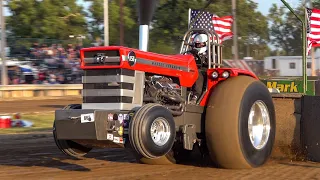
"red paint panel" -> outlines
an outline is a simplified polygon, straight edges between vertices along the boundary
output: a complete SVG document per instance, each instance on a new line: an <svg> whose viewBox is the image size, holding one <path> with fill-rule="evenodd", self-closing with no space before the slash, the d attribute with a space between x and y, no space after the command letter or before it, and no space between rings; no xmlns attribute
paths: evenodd
<svg viewBox="0 0 320 180"><path fill-rule="evenodd" d="M123 68L142 71L152 73L158 73L162 75L177 77L179 78L181 86L190 87L194 84L198 77L197 65L192 55L165 55L149 52L142 51L135 49L118 46L109 46L107 47L97 47L85 48L81 49L81 59L85 58L84 57L84 51L95 51L99 50L103 51L108 50L119 50L120 52L121 62L119 66L94 66L86 67L82 61L81 64L81 69L95 69L118 68ZM188 71L179 70L165 67L161 67L150 64L137 63L133 66L130 66L126 60L122 59L122 55L127 56L130 51L134 51L137 59L141 59L150 60L158 62L165 63L173 65L180 66L187 70L189 69L189 73Z"/></svg>
<svg viewBox="0 0 320 180"><path fill-rule="evenodd" d="M95 69L118 68L122 68L147 72L176 77L178 77L180 81L180 85L186 87L190 87L194 84L198 77L198 71L196 63L192 55L165 55L149 52L142 51L135 49L125 47L117 46L110 46L106 47L97 47L85 48L81 49L80 55L83 60L84 56L84 51L95 51L99 50L103 51L108 50L119 50L121 59L120 65L116 66L85 66L83 61L81 60L81 69ZM225 71L230 71L230 78L241 75L245 75L250 76L258 80L258 77L253 73L247 70L240 69L236 68L217 68L215 69L210 69L207 71L208 81L208 90L200 104L202 106L206 105L209 97L215 87L222 81L227 80L221 77L217 79L212 79L211 75L213 71L217 71L220 74ZM180 66L186 69L189 69L189 73L188 71L179 70L170 68L155 66L157 65L137 63L133 66L130 66L128 62L124 59L122 59L122 55L127 56L130 51L134 51L136 55L136 58L141 59L150 60L163 63Z"/></svg>
<svg viewBox="0 0 320 180"><path fill-rule="evenodd" d="M206 106L208 100L215 87L221 82L228 79L220 77L216 79L211 78L211 74L215 71L216 71L220 74L219 75L223 73L225 71L229 71L230 73L230 78L241 75L245 75L250 76L258 80L260 79L255 75L255 74L250 71L241 69L233 68L217 68L215 69L210 69L207 71L208 81L208 90L204 96L204 97L200 103L200 106Z"/></svg>

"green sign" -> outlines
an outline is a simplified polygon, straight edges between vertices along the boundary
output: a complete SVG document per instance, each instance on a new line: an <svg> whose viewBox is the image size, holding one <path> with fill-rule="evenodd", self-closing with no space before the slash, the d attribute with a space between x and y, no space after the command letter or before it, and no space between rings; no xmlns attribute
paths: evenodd
<svg viewBox="0 0 320 180"><path fill-rule="evenodd" d="M260 80L269 88L277 89L281 92L279 93L303 93L303 80ZM307 89L306 94L309 95L315 95L315 81L307 81Z"/></svg>

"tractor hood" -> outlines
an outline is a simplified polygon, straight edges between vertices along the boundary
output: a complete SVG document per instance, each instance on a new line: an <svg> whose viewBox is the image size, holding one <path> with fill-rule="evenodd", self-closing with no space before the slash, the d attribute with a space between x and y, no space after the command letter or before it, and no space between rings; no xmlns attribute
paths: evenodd
<svg viewBox="0 0 320 180"><path fill-rule="evenodd" d="M193 55L166 55L143 51L136 49L119 46L110 46L106 47L95 47L85 48L81 49L80 53L81 59L81 67L83 70L94 69L128 69L150 73L160 74L175 77L179 77L181 85L184 86L191 87L197 78L198 76L197 66L195 61Z"/></svg>

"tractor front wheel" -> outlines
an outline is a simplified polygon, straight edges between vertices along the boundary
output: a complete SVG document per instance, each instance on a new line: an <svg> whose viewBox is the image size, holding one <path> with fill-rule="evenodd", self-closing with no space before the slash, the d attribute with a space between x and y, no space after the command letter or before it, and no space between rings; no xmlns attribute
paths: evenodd
<svg viewBox="0 0 320 180"><path fill-rule="evenodd" d="M168 110L162 106L158 104L154 104L150 103L143 106L135 112L133 117L130 122L129 131L129 136L131 148L139 162L147 164L170 164L175 163L175 161L172 149L176 137L175 124L172 114Z"/></svg>
<svg viewBox="0 0 320 180"><path fill-rule="evenodd" d="M60 151L69 156L76 158L80 158L84 156L92 150L92 148L87 147L70 140L65 140L57 139L55 127L55 123L53 126L53 134L54 140L56 144ZM64 110L73 109L80 109L82 108L81 104L70 104L63 108Z"/></svg>
<svg viewBox="0 0 320 180"><path fill-rule="evenodd" d="M206 140L208 149L212 160L220 167L233 169L252 168L263 165L268 159L271 154L275 138L276 127L275 122L275 112L272 98L266 86L260 81L248 76L239 76L228 79L217 86L212 93L207 105L205 125Z"/></svg>

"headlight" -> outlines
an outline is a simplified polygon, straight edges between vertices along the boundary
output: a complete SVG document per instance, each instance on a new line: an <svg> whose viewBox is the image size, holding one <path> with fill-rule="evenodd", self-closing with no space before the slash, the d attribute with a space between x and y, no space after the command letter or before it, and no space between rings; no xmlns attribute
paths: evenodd
<svg viewBox="0 0 320 180"><path fill-rule="evenodd" d="M211 75L213 79L214 77L214 79L218 78L219 75L218 72L214 71Z"/></svg>
<svg viewBox="0 0 320 180"><path fill-rule="evenodd" d="M224 71L222 74L223 79L224 78L228 78L230 74L228 71Z"/></svg>

